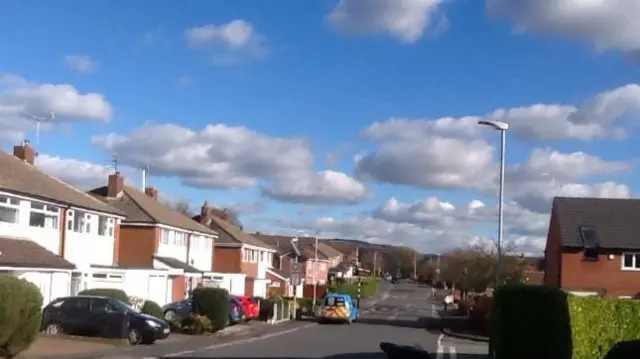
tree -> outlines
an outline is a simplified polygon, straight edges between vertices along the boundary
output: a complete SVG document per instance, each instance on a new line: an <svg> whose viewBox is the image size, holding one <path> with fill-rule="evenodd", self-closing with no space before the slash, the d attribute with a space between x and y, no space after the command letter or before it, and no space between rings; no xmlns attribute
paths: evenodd
<svg viewBox="0 0 640 359"><path fill-rule="evenodd" d="M238 215L235 211L227 209L226 209L228 212L228 222L234 225L242 230L243 228L243 223L239 220L239 216Z"/></svg>
<svg viewBox="0 0 640 359"><path fill-rule="evenodd" d="M387 263L389 269L392 274L400 273L401 277L409 277L413 276L414 272L414 265L418 255L416 251L408 247L398 246L391 249L389 253L389 263Z"/></svg>
<svg viewBox="0 0 640 359"><path fill-rule="evenodd" d="M193 217L193 213L191 209L191 206L189 202L185 200L177 200L179 201L168 202L165 204L173 210L186 216L190 218Z"/></svg>

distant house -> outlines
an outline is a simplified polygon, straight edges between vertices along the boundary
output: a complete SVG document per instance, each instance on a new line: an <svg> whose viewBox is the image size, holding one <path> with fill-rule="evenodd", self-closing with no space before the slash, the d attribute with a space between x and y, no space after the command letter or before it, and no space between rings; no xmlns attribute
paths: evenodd
<svg viewBox="0 0 640 359"><path fill-rule="evenodd" d="M228 211L216 209L205 201L201 209L201 213L193 217L194 220L214 230L219 233L219 237L215 244L214 255L214 270L223 282L225 287L233 294L252 296L266 297L268 292L271 281L268 276L274 254L277 250L244 231L231 222L231 217Z"/></svg>
<svg viewBox="0 0 640 359"><path fill-rule="evenodd" d="M561 288L577 295L603 295L617 297L631 297L640 291L640 200L636 199L568 198L556 197L553 202L545 252L545 266L544 283Z"/></svg>
<svg viewBox="0 0 640 359"><path fill-rule="evenodd" d="M147 268L167 272L164 275L160 272L153 274L149 283L139 282L140 287L149 287L151 298L162 305L169 302L184 299L199 283L213 280L213 246L218 234L209 228L170 208L165 204L158 200L158 190L152 187L145 188L144 192L124 184L124 179L120 172L109 175L106 186L93 189L89 193L106 204L117 209L126 214L126 218L121 221L119 232L120 240L115 250L116 256L115 264L120 268Z"/></svg>

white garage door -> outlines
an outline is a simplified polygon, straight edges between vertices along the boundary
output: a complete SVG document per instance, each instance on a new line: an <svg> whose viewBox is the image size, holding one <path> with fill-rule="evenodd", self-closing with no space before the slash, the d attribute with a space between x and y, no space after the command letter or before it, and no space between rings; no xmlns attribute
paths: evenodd
<svg viewBox="0 0 640 359"><path fill-rule="evenodd" d="M93 273L92 278L87 281L87 289L105 288L112 289L117 289L124 290L124 277L122 274L106 273Z"/></svg>
<svg viewBox="0 0 640 359"><path fill-rule="evenodd" d="M168 281L166 276L160 275L150 275L149 282L149 299L153 301L162 306L168 303L167 294L167 287Z"/></svg>

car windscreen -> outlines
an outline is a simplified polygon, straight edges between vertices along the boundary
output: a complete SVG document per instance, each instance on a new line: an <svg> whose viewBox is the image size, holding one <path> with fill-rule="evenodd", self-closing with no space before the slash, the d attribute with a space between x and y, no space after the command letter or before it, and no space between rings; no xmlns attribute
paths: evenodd
<svg viewBox="0 0 640 359"><path fill-rule="evenodd" d="M342 297L326 297L325 300L324 305L327 306L335 306L344 307L345 305L345 299Z"/></svg>

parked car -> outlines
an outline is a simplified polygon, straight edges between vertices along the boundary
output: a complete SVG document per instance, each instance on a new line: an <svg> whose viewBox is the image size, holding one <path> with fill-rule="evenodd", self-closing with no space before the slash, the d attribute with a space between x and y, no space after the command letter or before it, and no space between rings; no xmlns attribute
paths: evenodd
<svg viewBox="0 0 640 359"><path fill-rule="evenodd" d="M140 313L123 302L113 298L97 296L76 296L59 298L47 305L43 310L41 330L48 334L64 334L86 336L115 336L119 334L121 319L126 316L128 323L126 336L130 344L150 344L168 337L170 333L170 329L167 323L154 317Z"/></svg>
<svg viewBox="0 0 640 359"><path fill-rule="evenodd" d="M163 312L165 320L171 322L180 318L184 318L188 316L192 313L192 302L190 298L170 303L162 307Z"/></svg>
<svg viewBox="0 0 640 359"><path fill-rule="evenodd" d="M192 301L190 298L179 301L173 302L163 306L164 319L170 322L181 318L185 318L192 313ZM246 319L245 311L240 300L236 299L236 297L230 297L229 302L229 324L238 324Z"/></svg>
<svg viewBox="0 0 640 359"><path fill-rule="evenodd" d="M241 303L244 313L246 320L250 320L258 318L260 310L260 304L258 300L247 296L234 296L233 298L237 300Z"/></svg>
<svg viewBox="0 0 640 359"><path fill-rule="evenodd" d="M237 299L230 297L229 302L229 317L228 324L231 325L237 324L244 321L246 317L245 314L242 303Z"/></svg>

